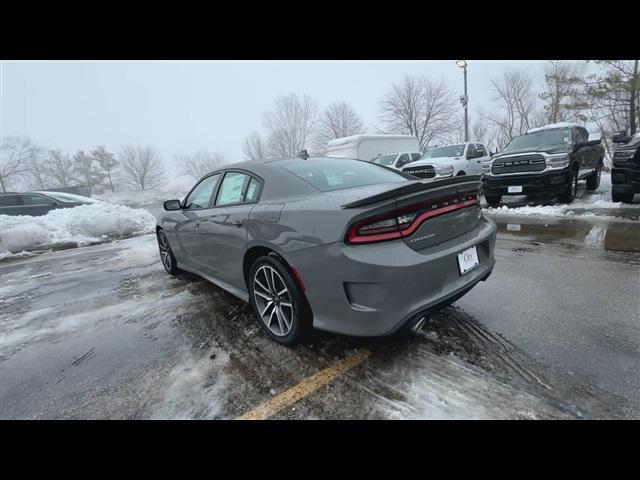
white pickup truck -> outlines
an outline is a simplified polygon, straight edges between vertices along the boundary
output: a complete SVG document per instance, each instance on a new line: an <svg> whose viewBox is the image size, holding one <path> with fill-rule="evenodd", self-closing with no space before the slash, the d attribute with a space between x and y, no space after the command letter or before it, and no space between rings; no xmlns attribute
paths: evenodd
<svg viewBox="0 0 640 480"><path fill-rule="evenodd" d="M465 142L465 143L446 145L430 148L426 152L419 160L409 163L401 171L411 174L426 165L441 166L449 166L453 167L453 175L481 175L486 168L490 164L491 158L483 143L476 142Z"/></svg>

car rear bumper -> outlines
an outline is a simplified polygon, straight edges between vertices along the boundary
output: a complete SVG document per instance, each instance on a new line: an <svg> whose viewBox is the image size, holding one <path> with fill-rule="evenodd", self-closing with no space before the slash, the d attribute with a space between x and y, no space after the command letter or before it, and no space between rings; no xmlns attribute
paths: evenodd
<svg viewBox="0 0 640 480"><path fill-rule="evenodd" d="M482 218L479 225L469 232L437 245L415 252L401 240L383 243L353 246L338 242L288 254L287 258L300 274L306 287L306 295L312 309L314 328L355 336L378 336L390 334L407 324L417 321L419 317L445 307L464 294L479 282L486 279L495 265L494 253L496 226L490 219ZM464 275L460 275L456 256L464 250L476 245L480 264Z"/></svg>
<svg viewBox="0 0 640 480"><path fill-rule="evenodd" d="M485 195L516 195L539 194L557 194L565 192L571 180L571 170L565 169L566 170L552 171L540 174L522 175L505 175L497 176L483 175L483 190ZM508 186L522 186L522 193L508 193Z"/></svg>
<svg viewBox="0 0 640 480"><path fill-rule="evenodd" d="M640 193L640 169L624 168L617 168L613 167L611 174L612 184L612 189L617 192L625 194L636 193Z"/></svg>

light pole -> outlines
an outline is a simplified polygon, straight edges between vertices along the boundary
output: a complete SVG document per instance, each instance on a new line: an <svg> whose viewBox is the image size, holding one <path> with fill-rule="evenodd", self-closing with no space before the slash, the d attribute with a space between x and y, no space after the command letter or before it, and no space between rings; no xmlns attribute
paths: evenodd
<svg viewBox="0 0 640 480"><path fill-rule="evenodd" d="M468 105L467 82L467 62L464 60L457 60L456 63L458 67L463 69L464 77L464 95L460 97L460 101L464 108L465 120L465 132L464 139L465 137L465 142L469 142L468 125Z"/></svg>

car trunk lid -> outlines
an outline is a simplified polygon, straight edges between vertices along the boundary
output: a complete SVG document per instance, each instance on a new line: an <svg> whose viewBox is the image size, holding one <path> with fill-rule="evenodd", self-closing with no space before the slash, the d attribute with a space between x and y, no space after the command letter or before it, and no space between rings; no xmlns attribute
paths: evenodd
<svg viewBox="0 0 640 480"><path fill-rule="evenodd" d="M481 185L480 176L460 176L433 182L413 181L345 204L342 208L359 210L347 234L347 243L367 243L400 238L412 249L419 250L441 243L470 231L478 225L480 217L480 206L478 201ZM397 225L395 231L393 227L394 218Z"/></svg>

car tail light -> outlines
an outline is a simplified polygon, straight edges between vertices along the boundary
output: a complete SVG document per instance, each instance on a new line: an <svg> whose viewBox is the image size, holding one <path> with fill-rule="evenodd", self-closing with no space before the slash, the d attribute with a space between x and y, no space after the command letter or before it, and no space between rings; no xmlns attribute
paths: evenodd
<svg viewBox="0 0 640 480"><path fill-rule="evenodd" d="M350 226L346 236L345 243L353 244L373 243L387 241L410 236L427 220L448 213L473 206L479 204L478 192L446 197L419 203L359 221Z"/></svg>

